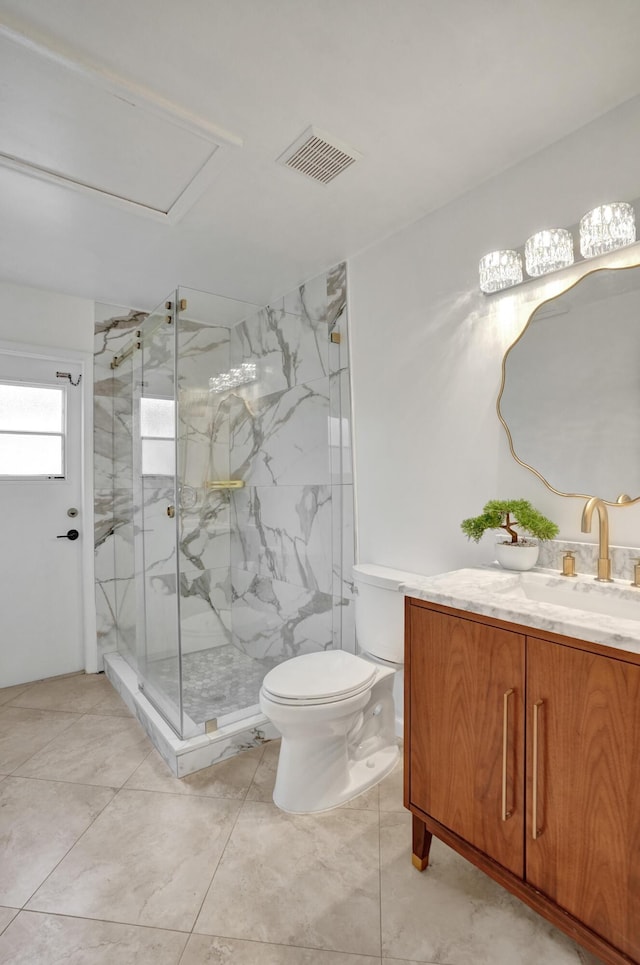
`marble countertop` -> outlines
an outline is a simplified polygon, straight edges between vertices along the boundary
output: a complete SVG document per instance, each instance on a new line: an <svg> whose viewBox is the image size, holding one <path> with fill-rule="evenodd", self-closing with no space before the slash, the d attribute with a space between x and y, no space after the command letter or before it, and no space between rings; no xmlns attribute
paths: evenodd
<svg viewBox="0 0 640 965"><path fill-rule="evenodd" d="M553 571L536 568L525 573L504 570L495 565L467 568L427 577L416 577L400 586L398 590L407 596L486 616L601 644L619 650L640 654L640 588L631 588L629 583L617 580L609 584L598 583L590 576L563 578ZM559 594L563 599L563 605L530 598L532 591L541 596ZM598 607L612 602L624 612L624 616L598 612ZM637 604L638 617L631 618Z"/></svg>

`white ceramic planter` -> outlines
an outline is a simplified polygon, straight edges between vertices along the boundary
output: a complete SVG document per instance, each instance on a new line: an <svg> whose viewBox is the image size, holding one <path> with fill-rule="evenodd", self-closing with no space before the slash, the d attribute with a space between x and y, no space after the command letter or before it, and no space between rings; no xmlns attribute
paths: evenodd
<svg viewBox="0 0 640 965"><path fill-rule="evenodd" d="M526 543L522 542L515 543L507 542L500 540L496 543L496 558L502 567L508 569L522 571L528 570L532 568L536 565L539 554L539 545L537 541L529 540Z"/></svg>

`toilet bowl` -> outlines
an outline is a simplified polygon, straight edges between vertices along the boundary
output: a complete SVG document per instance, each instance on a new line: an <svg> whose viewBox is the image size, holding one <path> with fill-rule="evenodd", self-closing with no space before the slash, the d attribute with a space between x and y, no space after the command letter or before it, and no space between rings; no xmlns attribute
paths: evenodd
<svg viewBox="0 0 640 965"><path fill-rule="evenodd" d="M357 590L355 609L356 633L361 654L357 655L341 650L331 650L305 654L283 662L265 676L260 694L260 707L282 736L273 801L283 810L295 813L317 812L339 806L377 783L392 770L400 755L395 729L394 680L402 666L404 647L403 637L404 599L398 588L413 575L375 565L358 565L352 569Z"/></svg>

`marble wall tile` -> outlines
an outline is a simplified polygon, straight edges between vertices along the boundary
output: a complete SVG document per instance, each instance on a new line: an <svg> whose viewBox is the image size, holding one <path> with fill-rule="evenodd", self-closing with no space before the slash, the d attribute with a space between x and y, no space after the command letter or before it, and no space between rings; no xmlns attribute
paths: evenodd
<svg viewBox="0 0 640 965"><path fill-rule="evenodd" d="M343 649L352 653L356 653L355 614L354 609L355 601L351 598L333 596L333 649Z"/></svg>
<svg viewBox="0 0 640 965"><path fill-rule="evenodd" d="M285 300L281 300L267 307L231 329L231 365L236 366L246 361L257 364L257 384L261 396L313 381L328 374L328 340L326 319L321 311L316 318L299 310L302 306L285 308Z"/></svg>
<svg viewBox="0 0 640 965"><path fill-rule="evenodd" d="M332 497L332 543L333 547L332 560L332 592L334 596L352 599L355 592L352 570L355 560L355 530L353 485L335 485L331 487Z"/></svg>
<svg viewBox="0 0 640 965"><path fill-rule="evenodd" d="M314 325L319 327L327 324L327 276L325 272L304 283L285 295L283 301L284 310L298 316L305 321L307 325Z"/></svg>
<svg viewBox="0 0 640 965"><path fill-rule="evenodd" d="M115 650L118 646L117 627L117 612L115 582L113 577L109 579L96 580L95 593L97 640L99 655Z"/></svg>
<svg viewBox="0 0 640 965"><path fill-rule="evenodd" d="M232 639L235 646L254 658L267 660L272 665L299 654L332 648L333 597L329 594L303 588L240 570L232 570Z"/></svg>
<svg viewBox="0 0 640 965"><path fill-rule="evenodd" d="M562 567L562 557L568 551L574 552L576 560L576 572L580 574L596 574L599 548L597 543L590 543L575 541L555 540L541 542L538 566L545 568L554 569L561 573ZM612 575L614 579L633 580L633 568L636 559L640 558L640 548L617 546L610 546L610 556L612 563Z"/></svg>
<svg viewBox="0 0 640 965"><path fill-rule="evenodd" d="M180 619L185 653L226 644L230 642L231 579L229 565L226 561L222 566L197 573L191 577L181 572L180 577Z"/></svg>
<svg viewBox="0 0 640 965"><path fill-rule="evenodd" d="M177 344L178 356L178 382L180 389L197 387L208 389L208 379L229 366L230 332L228 328L220 326L210 326L181 316L178 328Z"/></svg>
<svg viewBox="0 0 640 965"><path fill-rule="evenodd" d="M246 485L297 485L309 483L320 485L329 483L329 458L327 443L329 406L328 377L309 384L302 385L253 400L235 398L231 405L230 468L232 478L244 479Z"/></svg>
<svg viewBox="0 0 640 965"><path fill-rule="evenodd" d="M331 486L296 486L250 487L233 493L231 500L232 523L231 554L231 566L243 569L295 585L327 593L332 591L330 575L332 563L332 517Z"/></svg>
<svg viewBox="0 0 640 965"><path fill-rule="evenodd" d="M352 456L350 374L349 369L341 369L329 377L329 448L331 480L335 483L353 483L353 463Z"/></svg>
<svg viewBox="0 0 640 965"><path fill-rule="evenodd" d="M119 635L130 639L131 622L128 608L119 617L118 604L130 595L121 592L116 574L116 563L124 563L124 558L114 545L114 533L132 521L131 491L132 481L130 452L131 446L131 405L132 365L131 361L116 369L111 369L112 358L124 350L146 318L146 313L97 306L94 347L94 475L95 497L94 514L96 557L96 604L99 658L105 653L119 648Z"/></svg>
<svg viewBox="0 0 640 965"><path fill-rule="evenodd" d="M346 261L338 264L329 270L326 275L327 307L327 312L328 322L331 329L335 322L342 314L345 310L347 298L347 268Z"/></svg>
<svg viewBox="0 0 640 965"><path fill-rule="evenodd" d="M181 572L192 575L206 570L230 565L230 504L229 491L209 491L201 489L187 493L183 488L181 498L183 508L188 495L188 504L194 507L188 509L182 508L178 519L178 535L179 563Z"/></svg>
<svg viewBox="0 0 640 965"><path fill-rule="evenodd" d="M108 306L97 306L100 310L100 316L108 315L96 321L95 329L94 356L96 367L100 373L107 374L110 370L110 365L114 355L118 355L129 342L137 329L141 327L148 313L133 310L129 311L123 311L114 306L112 315Z"/></svg>
<svg viewBox="0 0 640 965"><path fill-rule="evenodd" d="M113 482L114 475L113 462L114 433L113 418L113 399L108 396L95 395L94 400L93 414L94 426L94 483L96 489L103 489Z"/></svg>

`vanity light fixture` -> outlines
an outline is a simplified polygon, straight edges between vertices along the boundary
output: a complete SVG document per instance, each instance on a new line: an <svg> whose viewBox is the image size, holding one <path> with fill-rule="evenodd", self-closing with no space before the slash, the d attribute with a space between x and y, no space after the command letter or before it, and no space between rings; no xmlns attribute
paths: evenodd
<svg viewBox="0 0 640 965"><path fill-rule="evenodd" d="M630 204L622 202L600 205L584 215L580 222L580 248L583 258L591 258L633 243L636 239L636 232L634 210Z"/></svg>
<svg viewBox="0 0 640 965"><path fill-rule="evenodd" d="M483 292L490 294L513 286L522 282L523 278L522 260L520 254L514 250L497 250L484 255L479 262L480 287Z"/></svg>
<svg viewBox="0 0 640 965"><path fill-rule="evenodd" d="M531 236L525 244L525 263L527 273L533 278L571 265L574 261L573 238L568 230L561 228L553 228L540 231Z"/></svg>
<svg viewBox="0 0 640 965"><path fill-rule="evenodd" d="M579 224L580 250L578 261L589 259L632 244L636 241L634 205L624 202L613 202L598 206L584 215ZM539 231L529 238L524 247L526 271L529 276L536 277L568 267L575 262L572 230L578 227L572 225L572 229L556 228ZM480 289L487 295L521 284L523 280L521 249L492 251L481 258L479 263Z"/></svg>

